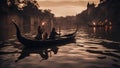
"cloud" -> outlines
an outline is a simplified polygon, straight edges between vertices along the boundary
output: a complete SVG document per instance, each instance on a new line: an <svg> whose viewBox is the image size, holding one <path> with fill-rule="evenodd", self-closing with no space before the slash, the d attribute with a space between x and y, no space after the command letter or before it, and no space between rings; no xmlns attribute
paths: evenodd
<svg viewBox="0 0 120 68"><path fill-rule="evenodd" d="M61 6L67 6L65 5L74 6L82 6L86 7L88 2L92 2L90 3L94 2L96 4L100 1L98 0L38 0L39 5L43 7L51 6L55 7L56 5L56 7Z"/></svg>
<svg viewBox="0 0 120 68"><path fill-rule="evenodd" d="M41 9L51 9L52 11L55 15L56 16L62 16L71 15L75 15L76 13L80 13L82 11L86 9L88 1L89 2L92 3L90 2L95 2L95 4L97 4L99 0L38 0L38 3Z"/></svg>
<svg viewBox="0 0 120 68"><path fill-rule="evenodd" d="M50 12L54 13L56 17L60 16L64 16L64 17L68 15L71 16L72 15L76 15L77 13L81 13L82 11L86 9L86 7L72 6L66 6L62 7L60 6L58 7L41 7L41 9L51 9L52 11Z"/></svg>

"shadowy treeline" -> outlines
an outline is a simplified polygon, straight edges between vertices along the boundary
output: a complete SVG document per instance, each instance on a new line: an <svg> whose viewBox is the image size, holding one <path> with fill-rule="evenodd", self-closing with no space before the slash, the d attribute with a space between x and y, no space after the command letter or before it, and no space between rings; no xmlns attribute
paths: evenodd
<svg viewBox="0 0 120 68"><path fill-rule="evenodd" d="M90 4L89 2L87 5L87 9L83 11L83 12L77 15L77 23L82 24L92 24L90 23L96 22L98 24L99 23L103 23L104 24L106 22L110 22L114 25L120 25L120 0L100 0L100 2L96 8L96 5L94 3Z"/></svg>
<svg viewBox="0 0 120 68"><path fill-rule="evenodd" d="M36 0L21 0L23 1L19 0L1 0L0 3L0 11L1 9L0 14L2 16L10 14L13 14L11 13L23 16L39 16L40 18L41 19L45 17L49 18L48 17L50 18L50 15L53 16L55 15L49 12L52 10L47 9L49 10L43 10L39 9L39 6Z"/></svg>
<svg viewBox="0 0 120 68"><path fill-rule="evenodd" d="M1 31L0 33L1 37L0 35L0 40L3 40L6 36L15 34L15 28L14 28L12 23L11 25L12 20L16 20L15 21L19 26L21 30L23 33L27 33L32 32L32 33L36 32L38 26L42 24L42 22L47 22L49 26L51 25L50 22L51 24L51 19L55 20L54 19L54 14L50 12L52 11L49 9L43 10L39 8L41 6L39 6L37 1L35 0L0 0L0 31ZM48 29L51 28L51 27L48 27ZM10 32L11 31L13 32Z"/></svg>
<svg viewBox="0 0 120 68"><path fill-rule="evenodd" d="M49 10L43 10L39 9L39 6L36 0L0 0L0 8L1 12L0 10L0 15L5 16L3 15L13 14L11 13L15 14L16 12L16 14L24 16L24 15L29 16L40 16L41 20L43 17L50 17L48 16L53 15L53 16L55 15L50 12L52 10L47 9Z"/></svg>

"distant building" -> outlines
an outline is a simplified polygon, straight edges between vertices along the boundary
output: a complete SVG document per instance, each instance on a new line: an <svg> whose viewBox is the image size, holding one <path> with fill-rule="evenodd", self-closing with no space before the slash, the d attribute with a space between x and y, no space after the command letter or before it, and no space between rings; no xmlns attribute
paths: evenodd
<svg viewBox="0 0 120 68"><path fill-rule="evenodd" d="M88 1L87 8L88 14L89 16L91 12L92 13L95 8L95 4L94 3L90 4Z"/></svg>

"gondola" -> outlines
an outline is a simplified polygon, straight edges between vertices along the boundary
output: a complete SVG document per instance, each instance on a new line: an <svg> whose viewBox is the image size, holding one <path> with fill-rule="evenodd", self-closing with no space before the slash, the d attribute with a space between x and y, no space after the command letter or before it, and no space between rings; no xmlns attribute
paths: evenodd
<svg viewBox="0 0 120 68"><path fill-rule="evenodd" d="M76 31L73 33L61 36L58 38L54 39L40 40L33 40L26 38L22 36L19 28L16 23L13 22L14 26L15 24L16 30L16 34L18 41L26 47L39 47L37 46L42 47L50 46L57 45L62 45L75 41L75 35L76 37L77 28Z"/></svg>

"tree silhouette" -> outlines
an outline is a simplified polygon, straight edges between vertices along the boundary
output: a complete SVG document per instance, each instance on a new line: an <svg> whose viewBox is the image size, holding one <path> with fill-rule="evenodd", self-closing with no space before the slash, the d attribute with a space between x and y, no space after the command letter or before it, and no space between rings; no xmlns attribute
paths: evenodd
<svg viewBox="0 0 120 68"><path fill-rule="evenodd" d="M7 2L7 0L0 0L0 15L3 15L8 13L9 12Z"/></svg>

